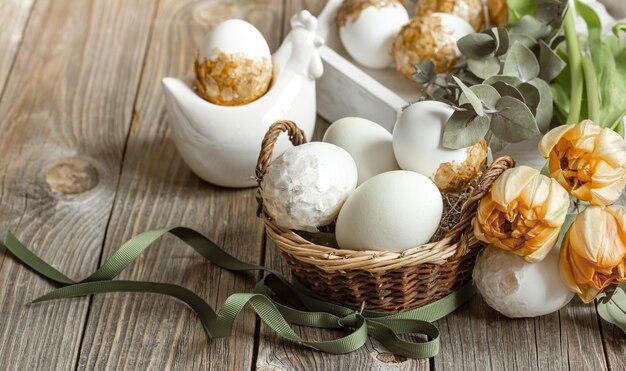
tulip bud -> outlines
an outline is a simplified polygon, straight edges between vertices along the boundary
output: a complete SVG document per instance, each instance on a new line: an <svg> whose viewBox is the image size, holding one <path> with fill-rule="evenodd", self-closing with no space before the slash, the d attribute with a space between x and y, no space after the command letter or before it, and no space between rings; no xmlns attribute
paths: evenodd
<svg viewBox="0 0 626 371"><path fill-rule="evenodd" d="M481 201L478 208L474 228L474 235L480 240L494 245L505 250L521 256L528 262L537 262L542 260L554 245L558 238L560 229L565 220L569 204L569 194L556 181L540 174L538 170L525 166L521 166L516 168L507 170L494 182L490 191Z"/></svg>
<svg viewBox="0 0 626 371"><path fill-rule="evenodd" d="M626 184L626 143L622 137L611 129L599 127L589 120L585 120L578 124L565 125L556 128L547 133L542 139L539 145L539 151L544 158L549 158L549 165L550 177L554 178L569 192L578 199L589 202L594 205L609 205L615 202L620 196Z"/></svg>
<svg viewBox="0 0 626 371"><path fill-rule="evenodd" d="M561 249L560 258L560 272L563 282L585 302L590 302L609 285L626 282L626 207L614 205L605 208L594 206L590 206L577 216L564 238Z"/></svg>

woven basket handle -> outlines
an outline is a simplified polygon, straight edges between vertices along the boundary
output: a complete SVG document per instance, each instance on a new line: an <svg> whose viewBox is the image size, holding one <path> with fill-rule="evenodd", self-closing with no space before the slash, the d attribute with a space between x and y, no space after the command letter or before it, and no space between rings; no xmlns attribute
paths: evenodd
<svg viewBox="0 0 626 371"><path fill-rule="evenodd" d="M481 200L490 190L495 180L505 171L515 166L515 161L509 156L503 156L496 159L483 173L479 179L471 195L462 206L460 219L454 228L449 231L447 236L451 236L455 239L470 227L473 219L475 217L478 206ZM464 255L467 244L462 243L457 250L457 256Z"/></svg>
<svg viewBox="0 0 626 371"><path fill-rule="evenodd" d="M280 120L272 124L263 138L262 144L255 171L257 181L259 185L257 199L259 206L257 212L258 216L262 211L262 198L260 195L261 183L266 171L272 160L273 152L276 143L281 133L285 132L287 133L292 144L296 146L303 144L307 142L304 131L297 126L293 121L287 120Z"/></svg>

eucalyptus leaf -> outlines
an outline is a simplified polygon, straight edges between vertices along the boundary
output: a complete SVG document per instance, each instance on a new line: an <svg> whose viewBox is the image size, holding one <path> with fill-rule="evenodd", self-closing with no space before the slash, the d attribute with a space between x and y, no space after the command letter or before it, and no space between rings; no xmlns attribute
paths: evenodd
<svg viewBox="0 0 626 371"><path fill-rule="evenodd" d="M558 76L565 67L566 64L542 39L539 43L540 50L539 55L540 72L539 77L547 82L551 81Z"/></svg>
<svg viewBox="0 0 626 371"><path fill-rule="evenodd" d="M447 79L442 75L437 75L434 80L433 83L437 85L438 86L446 88L448 87Z"/></svg>
<svg viewBox="0 0 626 371"><path fill-rule="evenodd" d="M560 34L558 34L551 40L550 41L550 48L554 50L556 50L559 46L560 44L566 40L565 36Z"/></svg>
<svg viewBox="0 0 626 371"><path fill-rule="evenodd" d="M509 34L507 28L498 28L494 27L486 31L487 34L492 36L496 43L495 51L493 51L495 56L500 56L504 54L508 51L509 45Z"/></svg>
<svg viewBox="0 0 626 371"><path fill-rule="evenodd" d="M503 75L510 75L519 77L523 81L528 81L538 76L540 71L540 67L536 57L533 52L524 45L519 42L515 42L507 54L504 64L503 71Z"/></svg>
<svg viewBox="0 0 626 371"><path fill-rule="evenodd" d="M492 116L491 123L491 130L497 137L508 142L513 143L519 142L534 137L540 133L533 115L529 108L522 102L512 97L506 96L500 98L496 106L497 112Z"/></svg>
<svg viewBox="0 0 626 371"><path fill-rule="evenodd" d="M491 109L495 109L497 103L501 96L497 90L493 87L489 85L482 84L470 86L470 90L475 93L475 94L485 106ZM471 104L464 93L460 96L458 104L462 106L469 103Z"/></svg>
<svg viewBox="0 0 626 371"><path fill-rule="evenodd" d="M549 129L551 120L554 112L553 109L553 98L551 89L547 82L539 78L535 78L527 82L532 85L539 90L540 100L536 110L535 118L539 129L542 133L546 133Z"/></svg>
<svg viewBox="0 0 626 371"><path fill-rule="evenodd" d="M494 154L503 150L507 147L509 143L499 138L494 135L491 135L491 137L489 141L489 147Z"/></svg>
<svg viewBox="0 0 626 371"><path fill-rule="evenodd" d="M524 98L524 103L528 106L535 117L536 117L537 109L541 98L539 90L535 86L525 82L517 86L517 89L520 91Z"/></svg>
<svg viewBox="0 0 626 371"><path fill-rule="evenodd" d="M523 35L531 37L535 39L539 39L546 36L548 30L545 23L544 23L535 17L531 15L525 15L514 25L510 29L510 33L513 35Z"/></svg>
<svg viewBox="0 0 626 371"><path fill-rule="evenodd" d="M478 97L476 96L474 92L469 89L462 81L455 76L452 77L458 86L459 86L474 110L478 116L484 116L484 112L482 103Z"/></svg>
<svg viewBox="0 0 626 371"><path fill-rule="evenodd" d="M474 33L463 37L457 41L457 45L462 54L471 59L476 59L481 58L490 54L496 49L496 41L489 35L482 33Z"/></svg>
<svg viewBox="0 0 626 371"><path fill-rule="evenodd" d="M600 317L606 321L615 325L619 328L626 334L626 283L622 283L621 285L617 286L613 292L609 293L604 292L597 296L597 310Z"/></svg>
<svg viewBox="0 0 626 371"><path fill-rule="evenodd" d="M522 82L518 77L514 76L506 75L495 75L485 79L484 83L487 84L491 85L495 82L500 81L504 82L510 85L516 86L522 83Z"/></svg>
<svg viewBox="0 0 626 371"><path fill-rule="evenodd" d="M435 78L437 74L435 68L435 64L430 60L424 60L414 66L414 70L412 76L416 82L421 84L431 82Z"/></svg>
<svg viewBox="0 0 626 371"><path fill-rule="evenodd" d="M490 85L495 88L501 96L510 96L515 98L525 103L524 97L520 91L514 86L502 81L495 81Z"/></svg>
<svg viewBox="0 0 626 371"><path fill-rule="evenodd" d="M470 59L467 61L468 65L468 69L475 75L480 78L485 79L498 74L502 68L501 63L495 55L491 54L479 59Z"/></svg>
<svg viewBox="0 0 626 371"><path fill-rule="evenodd" d="M533 47L537 44L537 40L529 36L521 34L517 34L511 35L510 33L509 37L509 41L512 45L513 44L517 42L520 43L529 48Z"/></svg>
<svg viewBox="0 0 626 371"><path fill-rule="evenodd" d="M484 137L489 129L490 121L488 116L479 116L475 113L471 111L455 111L448 120L444 128L443 139L443 145L448 148L455 149L465 148L474 144Z"/></svg>

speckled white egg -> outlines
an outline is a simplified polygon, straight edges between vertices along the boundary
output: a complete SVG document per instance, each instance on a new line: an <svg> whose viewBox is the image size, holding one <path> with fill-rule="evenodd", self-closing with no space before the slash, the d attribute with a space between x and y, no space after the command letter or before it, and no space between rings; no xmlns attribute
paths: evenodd
<svg viewBox="0 0 626 371"><path fill-rule="evenodd" d="M559 249L554 247L542 262L530 263L515 254L489 245L477 258L475 267L473 271L473 280L484 300L489 306L506 316L513 318L542 316L558 310L570 302L574 295L562 282L559 273Z"/></svg>
<svg viewBox="0 0 626 371"><path fill-rule="evenodd" d="M391 49L394 38L400 30L409 20L407 11L400 0L387 0L383 1L371 0L344 0L337 14L336 22L339 29L340 40L350 56L360 64L366 67L377 69L390 67L392 63Z"/></svg>
<svg viewBox="0 0 626 371"><path fill-rule="evenodd" d="M261 194L263 203L269 214L279 226L287 228L312 232L316 232L318 227L331 223L337 216L343 204L357 184L357 167L350 154L341 148L332 144L320 142L310 142L290 149L286 151L269 165L261 185Z"/></svg>
<svg viewBox="0 0 626 371"><path fill-rule="evenodd" d="M240 105L256 100L266 92L269 87L272 77L272 61L269 47L264 37L252 24L240 19L230 19L219 24L210 32L200 49L198 57L194 66L196 74L196 88L199 94L212 103L223 105Z"/></svg>
<svg viewBox="0 0 626 371"><path fill-rule="evenodd" d="M400 169L394 156L392 144L392 137L391 133L381 126L374 122L362 118L354 117L347 117L338 120L331 124L323 137L323 141L329 143L334 144L346 150L353 158L357 166L358 174L358 185L372 177L381 173Z"/></svg>
<svg viewBox="0 0 626 371"><path fill-rule="evenodd" d="M452 107L444 103L436 101L422 101L412 104L401 113L393 130L393 150L398 163L402 169L414 171L424 175L433 180L438 187L445 192L460 190L475 178L486 157L486 146L484 141L468 148L456 149L445 148L442 144L443 129L447 121L454 111Z"/></svg>
<svg viewBox="0 0 626 371"><path fill-rule="evenodd" d="M435 233L442 217L443 205L441 194L433 182L422 175L414 172L398 170L380 174L368 180L359 186L348 198L340 212L336 224L336 237L339 247L343 249L389 251L398 252L427 243Z"/></svg>

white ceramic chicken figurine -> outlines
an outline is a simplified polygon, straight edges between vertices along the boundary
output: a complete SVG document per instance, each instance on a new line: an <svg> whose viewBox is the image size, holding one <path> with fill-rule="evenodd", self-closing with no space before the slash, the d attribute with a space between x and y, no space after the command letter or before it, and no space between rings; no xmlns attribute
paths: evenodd
<svg viewBox="0 0 626 371"><path fill-rule="evenodd" d="M307 11L302 11L291 18L291 30L280 47L272 56L274 70L272 83L266 94L251 103L238 106L221 106L206 101L193 90L193 76L178 78L167 77L162 80L173 138L179 153L192 171L206 181L220 186L240 188L256 186L254 173L262 139L271 124L277 120L286 119L296 122L310 140L314 129L316 114L315 80L323 74L323 68L318 49L324 42L315 32L318 20ZM279 155L292 145L286 137L281 137L275 147L274 156Z"/></svg>

